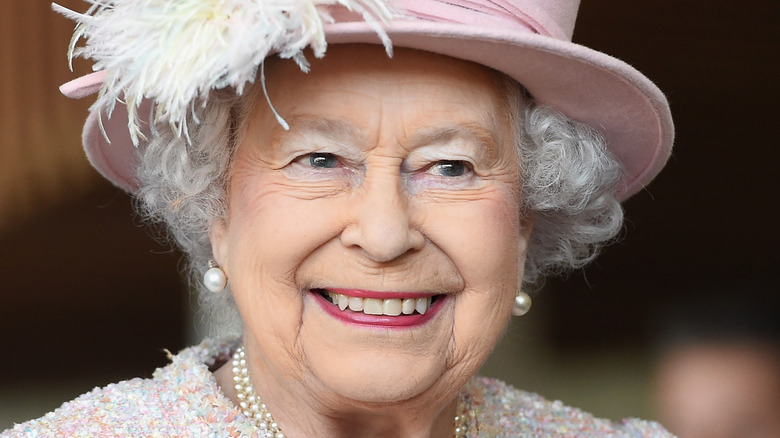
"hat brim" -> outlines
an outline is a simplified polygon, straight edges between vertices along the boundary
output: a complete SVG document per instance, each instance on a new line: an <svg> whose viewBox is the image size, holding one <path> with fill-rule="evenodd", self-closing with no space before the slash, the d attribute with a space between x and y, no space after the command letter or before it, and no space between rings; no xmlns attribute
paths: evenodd
<svg viewBox="0 0 780 438"><path fill-rule="evenodd" d="M623 177L616 189L617 198L623 200L643 189L660 171L670 156L674 135L674 128L667 100L659 89L646 77L628 64L613 57L577 44L532 33L419 20L394 22L386 28L394 46L428 51L478 63L502 72L521 83L537 101L552 106L571 118L589 125L603 135L610 150L623 164ZM102 123L111 143L105 138L100 128L97 113L90 114L84 127L83 140L86 153L93 166L110 181L131 193L137 190L136 172L138 157L129 135L126 107L117 105L110 119L104 113ZM326 26L326 37L329 45L357 43L382 44L374 30L365 21L332 23ZM77 89L95 89L86 79ZM97 74L92 83L101 79ZM69 93L77 97L78 90Z"/></svg>

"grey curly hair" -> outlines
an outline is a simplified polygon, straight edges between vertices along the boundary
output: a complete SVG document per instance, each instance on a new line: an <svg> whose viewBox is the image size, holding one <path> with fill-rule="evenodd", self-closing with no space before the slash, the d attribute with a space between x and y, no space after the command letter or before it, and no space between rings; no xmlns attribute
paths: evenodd
<svg viewBox="0 0 780 438"><path fill-rule="evenodd" d="M525 264L524 287L533 287L545 275L558 274L583 266L595 257L602 246L615 237L622 225L622 209L612 190L621 175L620 163L608 152L602 137L588 126L571 120L553 109L535 102L516 81L500 74L500 85L506 97L505 105L515 129L516 147L523 177L523 213L533 215L535 221ZM197 120L188 120L190 142L168 130L162 130L150 140L143 153L138 171L140 186L137 198L139 212L150 221L165 223L169 234L188 257L188 266L192 287L198 291L198 300L205 317L217 335L241 332L241 321L231 293L214 294L204 288L201 279L212 256L209 233L212 224L225 217L227 209L227 187L234 145L239 144L243 124L257 99L257 86L240 96L228 90L214 92Z"/></svg>

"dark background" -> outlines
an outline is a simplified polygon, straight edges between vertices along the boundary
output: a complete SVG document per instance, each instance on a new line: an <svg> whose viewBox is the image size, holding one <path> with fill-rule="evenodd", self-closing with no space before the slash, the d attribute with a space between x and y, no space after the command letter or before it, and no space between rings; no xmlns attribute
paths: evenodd
<svg viewBox="0 0 780 438"><path fill-rule="evenodd" d="M592 266L563 283L549 282L552 292L541 298L555 300L554 343L567 347L587 348L594 343L630 343L651 341L665 312L696 299L703 309L726 294L735 301L753 301L757 307L780 309L779 288L775 279L778 263L780 191L777 186L780 142L777 135L778 123L780 24L780 1L594 1L584 0L574 40L626 60L656 82L669 98L676 126L675 150L667 166L647 191L630 199L625 205L627 219L623 241L607 248Z"/></svg>
<svg viewBox="0 0 780 438"><path fill-rule="evenodd" d="M654 80L669 98L677 129L674 154L656 181L625 204L627 220L621 241L607 248L594 264L564 280L549 279L544 292L534 298L544 316L543 340L562 355L572 351L630 347L651 348L665 312L691 300L705 309L715 294L777 312L780 307L777 291L778 205L778 81L779 3L775 0L689 0L672 2L652 0L583 0L573 40L625 60ZM39 208L36 213L0 230L0 351L0 388L11 389L34 382L41 385L65 379L87 380L84 389L125 378L150 375L153 369L166 363L163 347L174 351L186 346L193 328L185 288L180 277L180 255L150 238L152 234L132 212L130 198L93 174L86 188ZM61 98L52 102L85 114L83 105ZM67 140L67 147L79 148L78 137ZM63 51L68 37L61 40ZM3 118L11 108L3 108Z"/></svg>

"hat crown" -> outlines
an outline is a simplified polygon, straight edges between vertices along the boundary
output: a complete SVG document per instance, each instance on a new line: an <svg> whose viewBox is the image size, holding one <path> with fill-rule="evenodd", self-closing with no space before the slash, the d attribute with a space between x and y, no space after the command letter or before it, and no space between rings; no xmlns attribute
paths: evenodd
<svg viewBox="0 0 780 438"><path fill-rule="evenodd" d="M495 26L521 28L543 35L562 40L571 41L580 0L397 0L393 2L402 9L422 19L443 22L450 22L471 25Z"/></svg>
<svg viewBox="0 0 780 438"><path fill-rule="evenodd" d="M207 99L212 90L229 86L239 90L254 79L265 56L284 47L286 56L305 61L300 52L309 46L320 56L329 44L379 44L421 50L470 61L499 71L523 84L534 99L602 132L610 151L621 160L625 173L617 189L619 199L625 199L642 188L659 172L669 156L675 131L668 104L660 90L638 71L622 61L571 42L580 0L284 0L306 8L308 19L290 15L287 10L271 7L277 27L269 30L266 8L277 2L250 0L211 1L199 0L158 2L182 9L181 13L160 13L146 2L122 1L99 2L87 15L60 10L80 24L76 34L97 42L78 48L80 56L96 60L96 70L103 70L63 86L62 91L72 97L80 97L101 90L84 129L84 147L93 165L113 182L131 192L136 191L137 152L134 146L138 142L136 114L151 114L152 101L156 106L155 120L166 121L186 136L185 121L197 99ZM204 63L206 68L191 68L190 63L176 63L185 69L180 75L170 73L171 54L180 52L199 55L190 60ZM211 8L217 4L221 7L241 7L242 14L214 14ZM249 26L253 31L219 32L223 24ZM201 39L200 49L212 51L210 56L190 51L195 36ZM134 43L142 43L145 48L161 56L139 56ZM204 38L204 19L219 36ZM190 40L169 29L193 31ZM195 6L208 9L204 15L187 11ZM242 16L238 22L211 19ZM116 17L129 24L118 29ZM189 86L179 86L186 78ZM162 20L163 26L150 26ZM185 46L188 50L171 49Z"/></svg>

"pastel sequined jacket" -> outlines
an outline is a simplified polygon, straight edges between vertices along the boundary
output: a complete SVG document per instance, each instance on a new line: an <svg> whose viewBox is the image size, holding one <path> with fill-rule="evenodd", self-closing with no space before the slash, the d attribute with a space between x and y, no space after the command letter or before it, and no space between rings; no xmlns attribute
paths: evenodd
<svg viewBox="0 0 780 438"><path fill-rule="evenodd" d="M172 358L172 363L156 371L151 379L134 379L96 389L64 404L56 410L38 419L19 424L1 434L0 438L23 437L258 437L264 436L223 394L209 369L213 364L228 360L236 342L215 342L207 339L199 345L184 350ZM467 437L672 437L657 423L633 419L615 423L564 405L559 401L552 402L534 394L518 390L498 380L478 377L466 384L464 398L473 415Z"/></svg>

